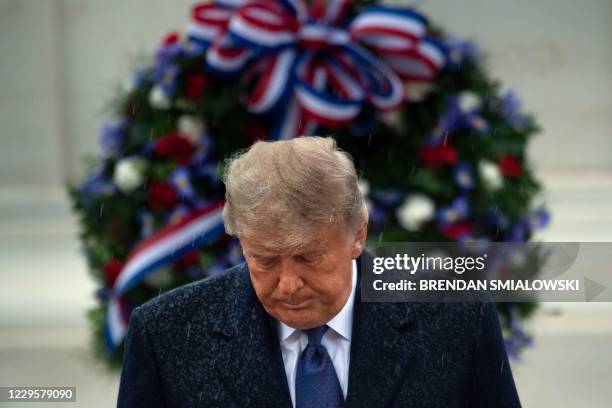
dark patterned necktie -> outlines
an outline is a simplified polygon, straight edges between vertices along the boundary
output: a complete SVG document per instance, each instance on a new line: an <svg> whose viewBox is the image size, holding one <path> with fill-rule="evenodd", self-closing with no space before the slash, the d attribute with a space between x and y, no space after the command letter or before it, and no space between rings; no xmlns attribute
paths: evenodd
<svg viewBox="0 0 612 408"><path fill-rule="evenodd" d="M325 325L303 331L308 335L308 344L299 357L298 362L296 381L296 408L316 408L323 407L327 408L338 407L342 407L344 399L338 378L331 359L325 347L321 343L321 339L329 326Z"/></svg>

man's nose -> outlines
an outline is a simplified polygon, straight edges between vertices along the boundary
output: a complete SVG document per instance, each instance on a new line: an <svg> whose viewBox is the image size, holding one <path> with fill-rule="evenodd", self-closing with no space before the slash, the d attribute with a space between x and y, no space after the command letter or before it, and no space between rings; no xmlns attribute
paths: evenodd
<svg viewBox="0 0 612 408"><path fill-rule="evenodd" d="M289 296L301 288L304 284L302 280L298 274L293 271L291 267L287 265L287 266L284 265L281 271L278 286L279 290L283 296Z"/></svg>

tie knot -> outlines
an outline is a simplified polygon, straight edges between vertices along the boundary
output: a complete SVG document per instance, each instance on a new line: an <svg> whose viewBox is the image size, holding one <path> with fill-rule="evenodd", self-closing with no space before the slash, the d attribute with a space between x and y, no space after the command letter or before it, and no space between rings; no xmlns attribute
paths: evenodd
<svg viewBox="0 0 612 408"><path fill-rule="evenodd" d="M323 336L329 327L326 325L322 325L324 326L320 326L309 329L304 330L308 337L308 345L313 345L317 346L321 344L321 340Z"/></svg>

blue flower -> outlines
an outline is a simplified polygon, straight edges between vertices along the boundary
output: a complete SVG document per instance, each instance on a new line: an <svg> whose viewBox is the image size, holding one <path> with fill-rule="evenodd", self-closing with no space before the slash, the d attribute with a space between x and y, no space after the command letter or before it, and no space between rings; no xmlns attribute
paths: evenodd
<svg viewBox="0 0 612 408"><path fill-rule="evenodd" d="M194 179L202 178L207 180L211 184L216 186L221 184L222 180L219 171L219 166L213 155L213 145L211 135L205 132L202 136L199 147L195 154L192 157L189 167L191 174Z"/></svg>
<svg viewBox="0 0 612 408"><path fill-rule="evenodd" d="M473 170L472 166L466 162L459 162L454 166L453 173L453 178L455 182L462 190L466 190L471 189L475 186L475 182Z"/></svg>
<svg viewBox="0 0 612 408"><path fill-rule="evenodd" d="M450 206L446 206L442 207L438 210L436 218L439 225L448 226L453 224L458 221L465 219L468 215L468 199L464 196L460 196L455 198Z"/></svg>
<svg viewBox="0 0 612 408"><path fill-rule="evenodd" d="M372 226L373 231L375 229L384 227L384 225L387 219L387 212L385 209L371 201L370 200L371 205L368 206L369 214L369 222Z"/></svg>
<svg viewBox="0 0 612 408"><path fill-rule="evenodd" d="M216 261L208 269L206 274L210 277L215 276L219 274L228 268L236 265L245 261L245 260L242 254L242 250L237 240L233 240L228 244L226 252L220 256L216 257Z"/></svg>
<svg viewBox="0 0 612 408"><path fill-rule="evenodd" d="M447 98L446 109L441 115L435 128L431 130L428 136L428 144L433 145L443 143L445 138L452 134L462 130L473 130L480 134L484 134L490 132L490 125L481 115L482 108L478 106L467 110L462 110L459 101L459 96L455 95Z"/></svg>
<svg viewBox="0 0 612 408"><path fill-rule="evenodd" d="M370 195L372 200L380 204L385 207L393 207L398 205L403 200L404 196L403 192L399 190L392 190L374 189Z"/></svg>
<svg viewBox="0 0 612 408"><path fill-rule="evenodd" d="M168 64L166 65L161 65L155 68L153 74L153 79L161 88L166 95L169 96L173 95L176 90L178 85L177 80L180 73L180 67L176 64Z"/></svg>
<svg viewBox="0 0 612 408"><path fill-rule="evenodd" d="M497 228L505 230L509 227L510 223L509 218L498 209L490 208L479 216L479 220L481 224L487 228Z"/></svg>
<svg viewBox="0 0 612 408"><path fill-rule="evenodd" d="M140 225L140 231L141 239L144 239L148 237L153 234L154 230L154 218L152 214L148 211L142 208L137 214Z"/></svg>
<svg viewBox="0 0 612 408"><path fill-rule="evenodd" d="M172 63L179 57L185 54L185 50L181 42L173 42L175 43L161 45L155 52L155 60L158 65L166 65Z"/></svg>
<svg viewBox="0 0 612 408"><path fill-rule="evenodd" d="M527 232L526 223L524 220L520 220L522 221L517 222L512 229L509 236L506 241L511 242L525 242Z"/></svg>
<svg viewBox="0 0 612 408"><path fill-rule="evenodd" d="M178 193L179 193L184 200L188 200L194 197L195 191L192 185L191 180L190 174L187 168L183 167L177 167L173 172L170 177L170 182Z"/></svg>
<svg viewBox="0 0 612 408"><path fill-rule="evenodd" d="M430 133L428 139L428 143L431 145L436 145L441 143L448 135L463 129L465 125L462 117L462 113L457 103L456 98L451 98L447 100L446 110L442 113L436 126Z"/></svg>
<svg viewBox="0 0 612 408"><path fill-rule="evenodd" d="M190 213L190 211L188 207L184 205L179 205L173 209L166 219L166 225L170 225L180 221L182 219Z"/></svg>
<svg viewBox="0 0 612 408"><path fill-rule="evenodd" d="M229 266L234 266L245 261L242 251L242 249L238 241L236 240L230 242L226 256Z"/></svg>
<svg viewBox="0 0 612 408"><path fill-rule="evenodd" d="M90 174L82 184L77 189L79 193L84 197L81 198L88 198L112 195L117 189L113 181L105 177L100 169L98 169Z"/></svg>
<svg viewBox="0 0 612 408"><path fill-rule="evenodd" d="M500 102L497 103L499 111L502 115L512 126L516 130L522 130L529 124L530 120L529 116L521 113L522 102L516 93L512 89L504 94Z"/></svg>
<svg viewBox="0 0 612 408"><path fill-rule="evenodd" d="M448 63L450 67L455 69L459 68L466 59L474 61L481 57L481 52L479 46L474 42L457 37L449 33L443 40L443 42L449 51L449 59Z"/></svg>
<svg viewBox="0 0 612 408"><path fill-rule="evenodd" d="M458 240L460 247L467 251L474 253L482 253L488 249L491 245L491 241L488 239L483 237L479 238L476 238L470 235L465 235L467 236L462 236L458 238Z"/></svg>
<svg viewBox="0 0 612 408"><path fill-rule="evenodd" d="M101 300L103 301L107 301L109 298L110 292L108 288L104 286L99 288L95 291L95 293L96 297Z"/></svg>
<svg viewBox="0 0 612 408"><path fill-rule="evenodd" d="M549 224L550 220L550 215L547 211L543 210L538 210L530 215L527 221L530 229L535 230L541 229L545 227Z"/></svg>
<svg viewBox="0 0 612 408"><path fill-rule="evenodd" d="M153 81L158 84L167 96L173 95L177 87L177 79L180 73L180 65L176 62L178 57L185 54L184 48L181 42L174 42L176 43L166 44L161 46L156 50L155 57L155 65L153 69L152 76Z"/></svg>
<svg viewBox="0 0 612 408"><path fill-rule="evenodd" d="M101 131L99 141L101 148L101 154L102 158L118 158L120 155L120 150L125 140L126 134L125 135L126 125L125 121L111 121L104 124Z"/></svg>

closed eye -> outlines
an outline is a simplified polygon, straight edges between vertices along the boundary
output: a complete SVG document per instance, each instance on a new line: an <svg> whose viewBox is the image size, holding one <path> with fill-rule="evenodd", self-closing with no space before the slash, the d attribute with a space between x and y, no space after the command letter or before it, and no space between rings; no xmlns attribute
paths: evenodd
<svg viewBox="0 0 612 408"><path fill-rule="evenodd" d="M316 261L316 257L313 256L297 255L293 258L297 261L303 263L312 263Z"/></svg>

